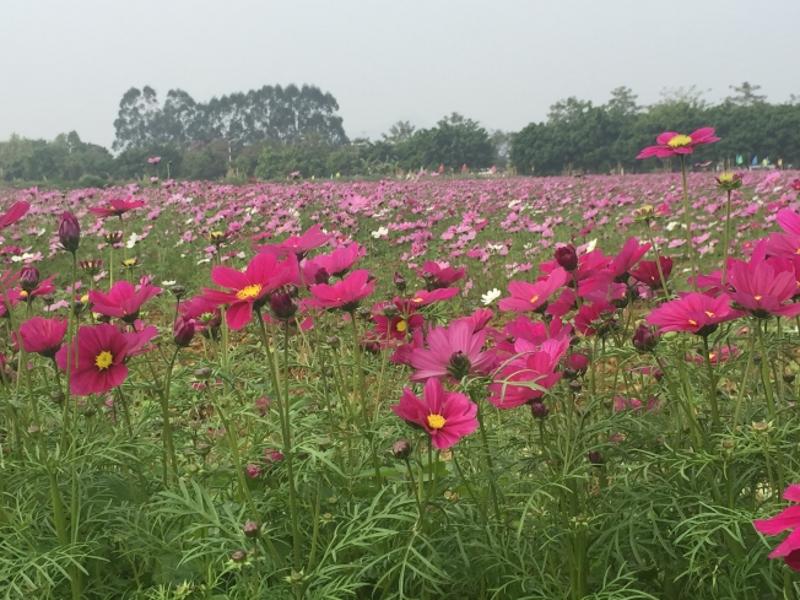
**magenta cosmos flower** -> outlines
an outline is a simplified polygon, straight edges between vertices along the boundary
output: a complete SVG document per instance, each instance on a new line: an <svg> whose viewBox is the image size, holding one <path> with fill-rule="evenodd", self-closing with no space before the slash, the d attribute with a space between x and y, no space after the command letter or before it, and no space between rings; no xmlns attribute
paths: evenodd
<svg viewBox="0 0 800 600"><path fill-rule="evenodd" d="M161 288L147 284L136 286L125 280L121 280L114 284L108 293L93 290L89 291L89 300L92 305L92 311L110 317L119 318L130 324L138 318L139 311L144 303L161 292Z"/></svg>
<svg viewBox="0 0 800 600"><path fill-rule="evenodd" d="M486 331L474 331L474 326L467 320L454 321L449 327L440 327L430 330L427 339L427 348L417 348L412 351L410 358L411 365L416 371L410 379L419 381L431 378L450 377L458 381L470 374L486 374L491 370L494 360L494 354L482 350L486 337Z"/></svg>
<svg viewBox="0 0 800 600"><path fill-rule="evenodd" d="M295 254L299 258L304 257L310 250L318 248L328 242L330 235L323 232L320 225L315 225L306 230L303 234L296 236L290 236L282 242L275 244L270 244L262 246L258 248L259 252L285 256L291 253Z"/></svg>
<svg viewBox="0 0 800 600"><path fill-rule="evenodd" d="M26 201L18 201L11 206L7 211L0 216L0 230L4 229L17 222L27 213L30 208L30 204Z"/></svg>
<svg viewBox="0 0 800 600"><path fill-rule="evenodd" d="M34 317L20 324L19 334L24 350L29 353L37 353L48 358L53 358L62 345L67 329L68 323L66 319L48 319L40 317Z"/></svg>
<svg viewBox="0 0 800 600"><path fill-rule="evenodd" d="M120 217L125 213L131 210L144 206L144 200L136 200L130 198L117 198L109 200L106 205L102 206L91 207L89 211L97 216L101 218L106 218L115 216Z"/></svg>
<svg viewBox="0 0 800 600"><path fill-rule="evenodd" d="M800 504L794 504L776 515L768 519L754 521L754 526L757 531L765 535L775 536L789 529L790 534L769 554L769 558L782 558L793 571L800 571ZM790 484L784 492L783 498L791 502L800 503L800 484Z"/></svg>
<svg viewBox="0 0 800 600"><path fill-rule="evenodd" d="M267 295L281 286L298 283L299 273L297 259L291 254L284 260L279 260L276 254L261 254L255 255L244 271L218 265L212 269L211 276L214 283L229 290L204 289L203 296L215 305L228 305L226 319L229 327L234 330L239 330L251 321L254 307L259 308L266 300Z"/></svg>
<svg viewBox="0 0 800 600"><path fill-rule="evenodd" d="M499 307L501 311L512 312L520 312L535 311L543 307L554 293L567 282L569 275L562 267L556 267L546 277L533 283L518 281L513 281L508 284L508 290L511 296L500 300Z"/></svg>
<svg viewBox="0 0 800 600"><path fill-rule="evenodd" d="M427 432L434 447L440 450L450 448L462 438L474 432L478 428L477 413L478 407L463 394L446 391L438 379L432 378L426 382L422 399L415 395L409 388L405 388L399 403L391 407L395 414L409 423L420 426Z"/></svg>
<svg viewBox="0 0 800 600"><path fill-rule="evenodd" d="M569 346L569 339L548 339L538 346L524 340L518 340L515 346L516 355L503 363L489 388L491 395L488 400L499 409L511 409L541 399L545 392L556 384L561 379L561 373L556 372L559 362Z"/></svg>
<svg viewBox="0 0 800 600"><path fill-rule="evenodd" d="M448 262L426 261L423 265L422 269L420 273L425 280L428 291L441 288L447 288L464 277L467 270L463 267L451 267Z"/></svg>
<svg viewBox="0 0 800 600"><path fill-rule="evenodd" d="M800 314L800 303L792 303L791 301L798 288L794 270L778 271L761 256L754 255L750 262L732 261L730 267L729 282L735 290L731 294L732 300L755 316L761 318L766 318L772 315L792 317Z"/></svg>
<svg viewBox="0 0 800 600"><path fill-rule="evenodd" d="M680 331L693 333L698 335L705 336L713 332L719 323L737 318L743 314L731 308L731 300L729 296L723 294L716 298L700 293L694 292L677 299L664 303L652 311L646 318L647 322L660 328L660 332Z"/></svg>
<svg viewBox="0 0 800 600"><path fill-rule="evenodd" d="M670 131L660 134L656 139L657 144L653 146L649 146L645 148L637 155L636 159L643 159L651 157L668 158L674 156L687 155L693 153L695 146L717 142L721 139L716 136L714 128L706 127L696 130L688 135Z"/></svg>
<svg viewBox="0 0 800 600"><path fill-rule="evenodd" d="M77 396L104 393L122 384L128 375L128 369L124 361L129 356L130 340L112 324L100 324L93 326L80 326L70 354L70 391ZM56 362L61 370L67 371L67 346L63 346L56 355Z"/></svg>
<svg viewBox="0 0 800 600"><path fill-rule="evenodd" d="M311 285L309 289L312 295L311 305L323 309L332 309L339 308L345 311L352 312L357 308L361 300L373 293L375 285L375 281L371 279L369 271L364 269L354 271L341 280L333 284L321 284Z"/></svg>

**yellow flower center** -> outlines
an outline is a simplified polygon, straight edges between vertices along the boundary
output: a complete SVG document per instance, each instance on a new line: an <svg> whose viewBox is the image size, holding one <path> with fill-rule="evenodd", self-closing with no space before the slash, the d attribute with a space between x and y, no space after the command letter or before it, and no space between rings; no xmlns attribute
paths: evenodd
<svg viewBox="0 0 800 600"><path fill-rule="evenodd" d="M83 294L80 298L80 302L84 304L87 304L89 301L89 295L87 294Z"/></svg>
<svg viewBox="0 0 800 600"><path fill-rule="evenodd" d="M442 415L433 413L427 416L427 422L429 427L434 430L439 430L443 428L446 423L446 419Z"/></svg>
<svg viewBox="0 0 800 600"><path fill-rule="evenodd" d="M698 326L698 322L692 319L688 319L689 326L696 327Z"/></svg>
<svg viewBox="0 0 800 600"><path fill-rule="evenodd" d="M424 299L418 296L414 298L411 301L418 304L423 302L424 300ZM800 254L800 251L797 252Z"/></svg>
<svg viewBox="0 0 800 600"><path fill-rule="evenodd" d="M245 301L246 300L257 298L261 292L263 287L261 284L252 284L243 288L236 292L237 299Z"/></svg>
<svg viewBox="0 0 800 600"><path fill-rule="evenodd" d="M708 311L704 311L704 312L709 318L713 318L715 315L715 313L707 310Z"/></svg>
<svg viewBox="0 0 800 600"><path fill-rule="evenodd" d="M539 299L541 297L537 294L536 294L531 297L530 302L531 304L535 304Z"/></svg>
<svg viewBox="0 0 800 600"><path fill-rule="evenodd" d="M677 134L668 141L667 144L670 148L676 148L688 146L692 143L692 139L690 136L682 134Z"/></svg>
<svg viewBox="0 0 800 600"><path fill-rule="evenodd" d="M127 267L132 267L136 265L137 263L137 259L135 258L129 258L122 261L124 266Z"/></svg>
<svg viewBox="0 0 800 600"><path fill-rule="evenodd" d="M21 290L19 293L21 298L23 298L23 299L27 298L29 294L28 293L26 290Z"/></svg>
<svg viewBox="0 0 800 600"><path fill-rule="evenodd" d="M395 327L397 332L402 333L406 332L408 327L406 321L401 319L402 320L398 321Z"/></svg>
<svg viewBox="0 0 800 600"><path fill-rule="evenodd" d="M754 298L757 301L761 301L763 297L762 295L755 295Z"/></svg>
<svg viewBox="0 0 800 600"><path fill-rule="evenodd" d="M730 172L725 172L721 174L720 174L717 180L721 183L732 183L734 180L734 173Z"/></svg>
<svg viewBox="0 0 800 600"><path fill-rule="evenodd" d="M113 355L108 351L104 350L97 355L95 360L95 364L100 371L105 370L109 368L113 362Z"/></svg>

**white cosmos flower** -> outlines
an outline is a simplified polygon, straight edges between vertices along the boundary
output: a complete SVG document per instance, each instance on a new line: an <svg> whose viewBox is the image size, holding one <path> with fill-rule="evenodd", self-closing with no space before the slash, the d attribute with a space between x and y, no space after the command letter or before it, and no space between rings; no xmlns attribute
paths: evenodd
<svg viewBox="0 0 800 600"><path fill-rule="evenodd" d="M487 306L491 304L503 294L498 288L494 288L481 295L482 303Z"/></svg>
<svg viewBox="0 0 800 600"><path fill-rule="evenodd" d="M597 238L595 238L587 243L585 248L585 252L587 253L592 252L596 248L597 242Z"/></svg>
<svg viewBox="0 0 800 600"><path fill-rule="evenodd" d="M377 229L371 232L371 236L375 239L383 238L388 236L389 232L388 227L382 226Z"/></svg>
<svg viewBox="0 0 800 600"><path fill-rule="evenodd" d="M161 282L161 285L165 287L171 287L175 285L177 281L173 280L165 280Z"/></svg>

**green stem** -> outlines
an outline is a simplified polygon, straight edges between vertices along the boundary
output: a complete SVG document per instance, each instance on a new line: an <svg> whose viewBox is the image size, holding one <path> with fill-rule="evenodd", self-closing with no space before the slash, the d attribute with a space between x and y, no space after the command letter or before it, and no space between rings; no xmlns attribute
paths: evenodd
<svg viewBox="0 0 800 600"><path fill-rule="evenodd" d="M289 492L289 501L290 521L292 536L292 558L293 570L299 574L302 567L300 548L299 515L297 504L297 494L295 486L294 469L289 403L289 397L283 398L278 373L278 368L267 336L266 327L260 311L256 311L256 315L259 326L258 330L265 353L272 385L275 395L282 434L284 460L286 461Z"/></svg>
<svg viewBox="0 0 800 600"><path fill-rule="evenodd" d="M479 431L485 460L487 467L489 484L494 510L497 518L502 521L502 511L501 513L499 498L495 482L493 461L483 417L483 411L478 404L477 418L479 423Z"/></svg>
<svg viewBox="0 0 800 600"><path fill-rule="evenodd" d="M727 273L727 265L728 261L731 229L731 214L732 194L732 190L727 190L726 214L723 238L723 252L722 275L721 282L725 285Z"/></svg>
<svg viewBox="0 0 800 600"><path fill-rule="evenodd" d="M171 386L171 380L174 367L180 348L176 347L168 366L165 377L164 389L161 396L162 418L162 424L164 443L164 484L167 488L172 480L177 480L177 458L175 450L172 427L170 418L169 405Z"/></svg>
<svg viewBox="0 0 800 600"><path fill-rule="evenodd" d="M355 376L354 387L357 392L366 433L370 448L371 457L374 469L375 481L376 486L380 487L382 483L382 479L380 471L380 464L375 450L374 437L370 420L366 398L366 390L364 374L362 362L362 352L357 322L357 317L354 311L351 311L350 316L352 335L353 350L355 359L354 362Z"/></svg>
<svg viewBox="0 0 800 600"><path fill-rule="evenodd" d="M692 240L692 235L690 227L691 221L689 195L688 195L687 172L685 155L680 155L680 159L682 182L684 223L687 246L687 253L690 259L692 274L692 286L694 291L698 291L697 280L698 270L697 263L697 259Z"/></svg>
<svg viewBox="0 0 800 600"><path fill-rule="evenodd" d="M715 430L719 430L721 426L720 415L717 394L717 381L713 366L711 362L709 345L707 336L702 336L704 355L704 360L706 367L708 379L708 397L712 413L712 420Z"/></svg>

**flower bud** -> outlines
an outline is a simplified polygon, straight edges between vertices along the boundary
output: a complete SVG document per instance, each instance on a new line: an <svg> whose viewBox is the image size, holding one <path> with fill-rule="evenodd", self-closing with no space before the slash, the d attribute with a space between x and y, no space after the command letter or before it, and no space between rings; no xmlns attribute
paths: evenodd
<svg viewBox="0 0 800 600"><path fill-rule="evenodd" d="M291 294L283 290L279 290L270 294L269 301L270 309L277 319L285 321L293 317L297 310L297 304Z"/></svg>
<svg viewBox="0 0 800 600"><path fill-rule="evenodd" d="M599 466L604 463L604 459L602 455L599 451L591 451L587 453L587 457L590 463L595 466Z"/></svg>
<svg viewBox="0 0 800 600"><path fill-rule="evenodd" d="M173 329L173 337L175 344L179 347L186 347L191 343L196 331L196 325L195 320L184 316L179 316L175 321Z"/></svg>
<svg viewBox="0 0 800 600"><path fill-rule="evenodd" d="M236 563L240 563L244 562L247 558L247 552L240 549L233 552L230 557L232 561Z"/></svg>
<svg viewBox="0 0 800 600"><path fill-rule="evenodd" d="M539 399L535 399L531 404L531 412L534 418L543 419L547 417L549 413L549 410L545 404Z"/></svg>
<svg viewBox="0 0 800 600"><path fill-rule="evenodd" d="M325 284L329 283L330 278L330 274L328 272L325 268L319 268L316 272L314 276L314 284Z"/></svg>
<svg viewBox="0 0 800 600"><path fill-rule="evenodd" d="M64 212L61 216L58 231L59 241L64 249L74 254L78 249L80 241L80 225L75 215L70 212Z"/></svg>
<svg viewBox="0 0 800 600"><path fill-rule="evenodd" d="M21 288L26 292L30 293L37 288L40 280L40 274L37 268L30 266L26 266L21 269L19 279Z"/></svg>
<svg viewBox="0 0 800 600"><path fill-rule="evenodd" d="M582 375L587 371L589 363L589 358L585 354L577 352L573 352L566 358L565 373L565 377L572 379Z"/></svg>
<svg viewBox="0 0 800 600"><path fill-rule="evenodd" d="M249 538L254 538L259 536L260 532L260 525L256 522L251 520L247 520L242 527L242 530L245 536Z"/></svg>
<svg viewBox="0 0 800 600"><path fill-rule="evenodd" d="M252 463L248 463L245 468L245 473L248 478L252 479L256 479L261 476L262 470L260 466Z"/></svg>
<svg viewBox="0 0 800 600"><path fill-rule="evenodd" d="M565 271L572 272L578 267L578 258L576 250L571 244L567 245L561 246L556 249L554 255L556 261Z"/></svg>
<svg viewBox="0 0 800 600"><path fill-rule="evenodd" d="M636 329L632 338L632 343L635 349L641 352L650 352L655 348L659 340L659 335L653 328L643 323L642 322Z"/></svg>
<svg viewBox="0 0 800 600"><path fill-rule="evenodd" d="M405 439L398 439L392 446L392 453L395 458L403 460L407 458L411 454L412 448L410 443Z"/></svg>
<svg viewBox="0 0 800 600"><path fill-rule="evenodd" d="M406 288L406 281L402 274L395 272L393 278L393 282L396 288L402 293Z"/></svg>

